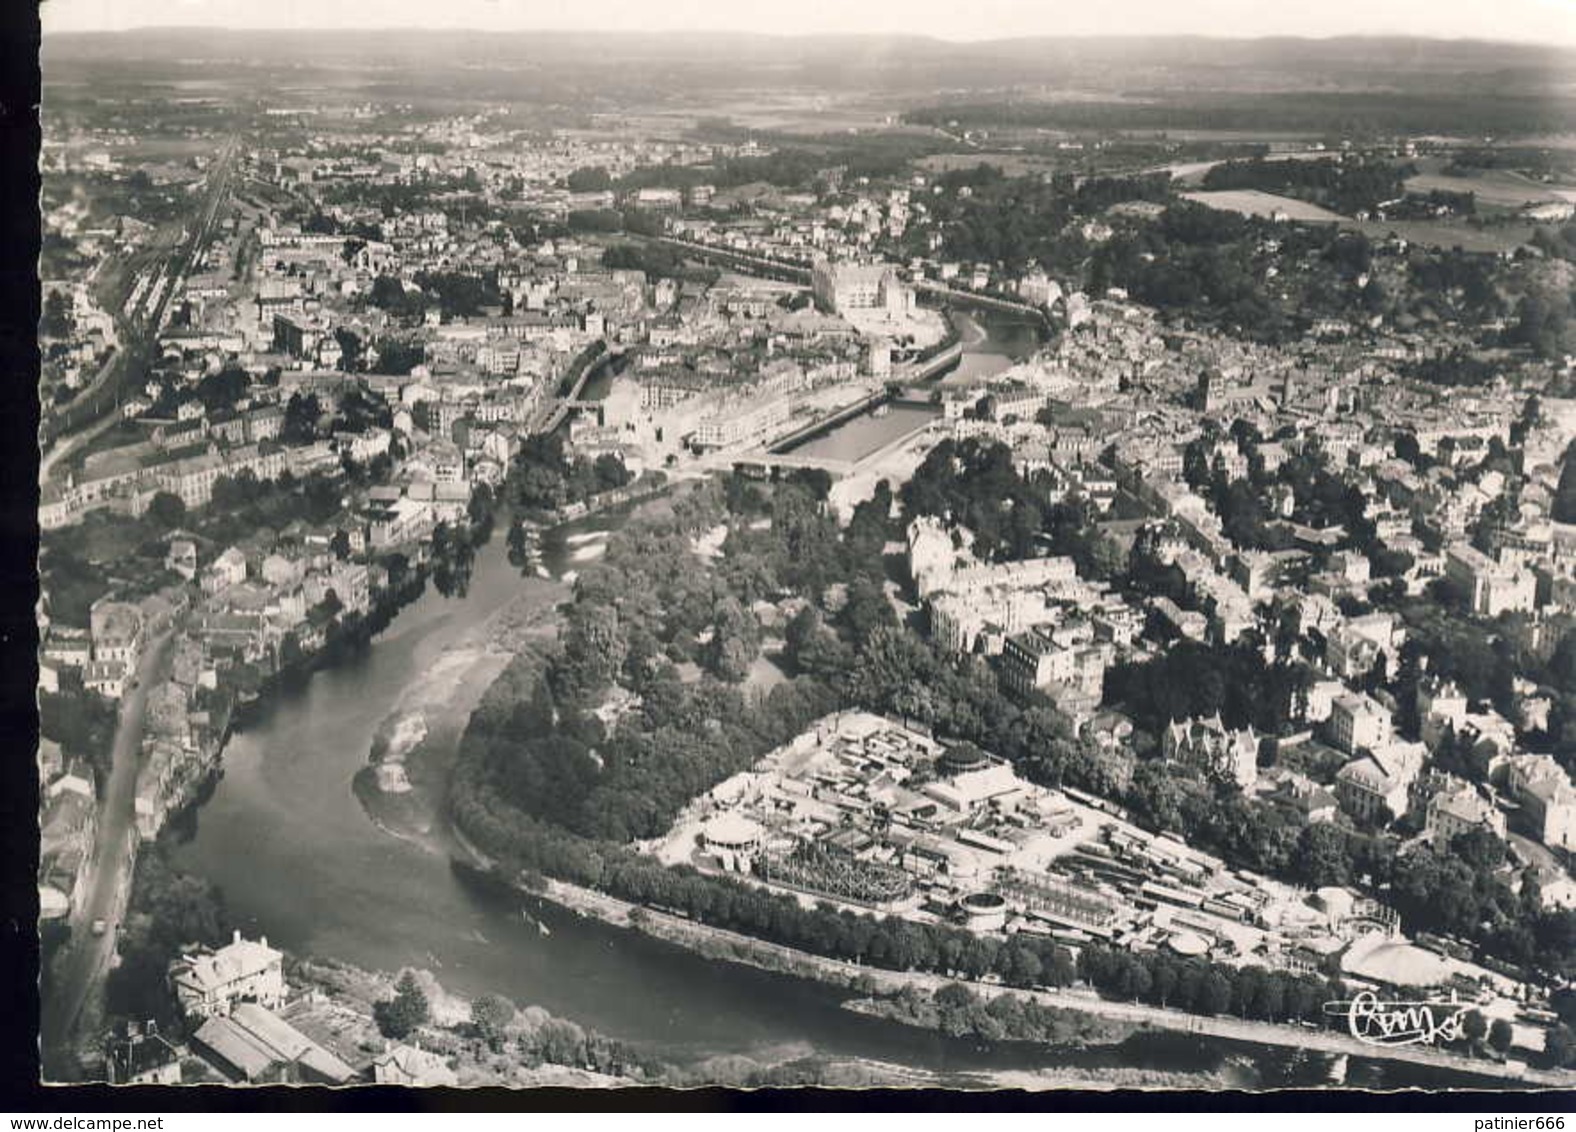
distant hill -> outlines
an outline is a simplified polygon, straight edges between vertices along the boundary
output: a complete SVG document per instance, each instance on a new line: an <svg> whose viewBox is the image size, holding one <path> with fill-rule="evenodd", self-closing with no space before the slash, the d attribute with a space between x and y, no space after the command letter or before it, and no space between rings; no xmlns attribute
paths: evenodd
<svg viewBox="0 0 1576 1132"><path fill-rule="evenodd" d="M586 106L599 101L652 107L741 92L793 90L882 96L905 108L990 103L1011 108L1005 116L973 115L971 123L1029 127L1178 129L1225 128L1254 114L1256 104L1241 96L1265 97L1264 112L1296 130L1411 132L1531 133L1568 130L1576 81L1576 49L1492 42L1390 37L1228 39L1197 37L1043 37L960 43L915 36L776 36L728 33L479 32L410 30L303 31L154 28L125 32L59 34L46 37L41 48L45 83L70 83L105 90L237 83L262 99L277 85L355 89L369 99L478 99ZM1149 107L1130 123L1122 122L1125 99ZM1066 111L1078 99L1089 105L1078 115Z"/></svg>
<svg viewBox="0 0 1576 1132"><path fill-rule="evenodd" d="M140 56L144 58L246 55L261 63L385 62L423 59L441 66L516 63L566 68L593 65L605 71L614 63L732 70L742 77L765 66L771 75L841 73L850 84L919 77L921 68L933 86L955 81L970 87L1096 78L1128 86L1142 73L1173 72L1183 85L1193 85L1209 72L1289 76L1386 86L1427 76L1511 74L1540 82L1548 76L1576 79L1576 49L1493 42L1394 37L1224 39L1203 37L1039 37L960 43L915 36L775 36L735 33L521 32L515 33L381 29L349 31L247 31L193 28L150 28L124 32L59 34L44 38L45 63Z"/></svg>

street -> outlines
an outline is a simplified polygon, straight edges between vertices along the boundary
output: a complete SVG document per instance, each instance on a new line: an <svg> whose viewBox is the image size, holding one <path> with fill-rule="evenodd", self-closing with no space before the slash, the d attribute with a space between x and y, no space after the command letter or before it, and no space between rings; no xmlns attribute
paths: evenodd
<svg viewBox="0 0 1576 1132"><path fill-rule="evenodd" d="M104 984L113 958L118 927L125 914L136 854L135 795L147 690L164 677L174 630L168 630L145 648L136 673L136 684L122 702L114 740L112 770L103 792L92 854L82 892L70 920L71 936L57 957L51 983L56 993L45 997L41 1007L41 1044L45 1079L69 1079L73 1074L78 1036L102 1014ZM109 926L102 935L94 935L90 926L99 919Z"/></svg>

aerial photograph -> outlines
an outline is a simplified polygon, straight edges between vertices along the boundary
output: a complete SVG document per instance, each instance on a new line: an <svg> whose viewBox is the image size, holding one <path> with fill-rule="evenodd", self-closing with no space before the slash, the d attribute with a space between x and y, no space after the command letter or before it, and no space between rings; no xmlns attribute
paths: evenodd
<svg viewBox="0 0 1576 1132"><path fill-rule="evenodd" d="M1055 1105L1057 1091L1573 1090L1576 1075L1576 12L1558 0L1329 0L1318 7L1116 0L1084 10L1023 0L549 5L517 0L46 0L41 9L37 742L38 1059L43 1083L118 1085L1020 1090Z"/></svg>

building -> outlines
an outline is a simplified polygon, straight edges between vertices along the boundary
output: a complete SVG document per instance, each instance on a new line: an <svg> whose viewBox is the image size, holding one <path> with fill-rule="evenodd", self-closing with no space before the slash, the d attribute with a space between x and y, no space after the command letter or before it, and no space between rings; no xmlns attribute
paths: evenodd
<svg viewBox="0 0 1576 1132"><path fill-rule="evenodd" d="M891 318L906 317L913 305L912 291L904 285L891 265L878 263L866 264L833 261L823 256L817 258L812 268L812 289L816 300L823 310L839 314L854 310L882 310Z"/></svg>
<svg viewBox="0 0 1576 1132"><path fill-rule="evenodd" d="M194 542L187 539L174 539L169 545L165 561L165 568L178 574L189 581L195 578L198 566L197 550Z"/></svg>
<svg viewBox="0 0 1576 1132"><path fill-rule="evenodd" d="M1217 779L1234 783L1245 790L1257 781L1259 738L1251 727L1234 730L1226 728L1218 712L1213 717L1171 722L1162 737L1162 752L1166 758L1195 768Z"/></svg>
<svg viewBox="0 0 1576 1132"><path fill-rule="evenodd" d="M171 964L169 978L184 1012L189 1017L215 1018L227 1015L240 1003L255 1003L272 1008L283 1003L286 989L282 971L283 954L268 946L266 936L258 941L245 940L237 929L230 944L215 951L199 951L183 957Z"/></svg>
<svg viewBox="0 0 1576 1132"><path fill-rule="evenodd" d="M320 329L309 324L305 319L293 314L277 313L273 316L273 350L301 360L316 354L322 335Z"/></svg>
<svg viewBox="0 0 1576 1132"><path fill-rule="evenodd" d="M90 635L92 646L92 661L103 664L120 664L129 667L136 665L143 635L142 614L136 605L112 600L106 597L94 603L90 610Z"/></svg>
<svg viewBox="0 0 1576 1132"><path fill-rule="evenodd" d="M124 1037L113 1037L106 1045L106 1065L109 1082L116 1085L180 1085L182 1080L179 1049L158 1034L155 1024L150 1021L145 1028L133 1022Z"/></svg>
<svg viewBox="0 0 1576 1132"><path fill-rule="evenodd" d="M792 414L793 402L789 396L777 396L763 402L743 399L719 408L713 415L699 422L689 438L690 444L697 449L717 449L734 447L760 438L770 430L787 423Z"/></svg>
<svg viewBox="0 0 1576 1132"><path fill-rule="evenodd" d="M765 832L759 824L742 815L729 811L721 814L709 821L703 829L702 838L706 852L716 858L722 868L728 871L747 873L764 844Z"/></svg>
<svg viewBox="0 0 1576 1132"><path fill-rule="evenodd" d="M379 550L424 538L434 527L437 521L431 504L425 501L400 497L387 505L370 508L367 513L369 541L372 547Z"/></svg>
<svg viewBox="0 0 1576 1132"><path fill-rule="evenodd" d="M1569 776L1556 760L1547 755L1513 755L1507 762L1504 779L1507 790L1518 803L1527 828L1546 846L1565 850L1576 849L1576 793Z"/></svg>
<svg viewBox="0 0 1576 1132"><path fill-rule="evenodd" d="M1093 625L1085 623L1073 629L1054 629L1044 626L1007 638L1002 650L1002 679L1005 684L1021 694L1058 687L1073 690L1098 702L1103 691L1104 675L1114 657L1114 648L1108 643L1093 644Z"/></svg>
<svg viewBox="0 0 1576 1132"><path fill-rule="evenodd" d="M1388 739L1392 729L1391 712L1369 696L1355 693L1337 697L1332 703L1328 726L1332 744L1350 755L1360 750L1377 748Z"/></svg>
<svg viewBox="0 0 1576 1132"><path fill-rule="evenodd" d="M1536 606L1536 576L1530 571L1503 565L1467 543L1456 543L1445 550L1445 575L1463 588L1470 610L1482 616L1495 617L1504 612L1531 612Z"/></svg>
<svg viewBox="0 0 1576 1132"><path fill-rule="evenodd" d="M1483 829L1502 839L1505 833L1504 815L1468 783L1454 779L1449 785L1433 794L1428 801L1426 815L1425 832L1436 851L1446 852L1456 837L1476 829Z"/></svg>
<svg viewBox="0 0 1576 1132"><path fill-rule="evenodd" d="M1426 749L1419 743L1390 742L1367 750L1341 768L1336 777L1335 795L1344 811L1361 820L1385 823L1408 812L1412 784L1417 780L1426 758Z"/></svg>
<svg viewBox="0 0 1576 1132"><path fill-rule="evenodd" d="M936 767L937 779L922 786L919 792L950 810L966 814L979 807L1023 794L1025 783L1017 777L1010 763L989 756L968 744L960 744L947 750L938 761Z"/></svg>
<svg viewBox="0 0 1576 1132"><path fill-rule="evenodd" d="M192 1049L233 1082L259 1083L264 1082L341 1085L356 1077L352 1068L264 1007L249 1002L237 1005L232 1014L208 1018L192 1038Z"/></svg>
<svg viewBox="0 0 1576 1132"><path fill-rule="evenodd" d="M452 1087L458 1084L457 1076L440 1054L404 1044L397 1044L376 1057L371 1064L373 1080L376 1084L412 1087Z"/></svg>
<svg viewBox="0 0 1576 1132"><path fill-rule="evenodd" d="M247 572L247 562L245 554L238 548L233 546L228 548L216 558L205 575L202 583L204 590L210 593L217 593L246 581Z"/></svg>

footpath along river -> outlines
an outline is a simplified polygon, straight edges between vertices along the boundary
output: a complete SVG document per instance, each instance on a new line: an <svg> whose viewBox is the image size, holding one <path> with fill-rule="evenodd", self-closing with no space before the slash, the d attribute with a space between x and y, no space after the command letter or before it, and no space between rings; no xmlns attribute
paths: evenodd
<svg viewBox="0 0 1576 1132"><path fill-rule="evenodd" d="M1226 1064L1227 1079L1243 1086L1313 1084L1323 1079L1322 1059L1298 1059L1288 1052L1176 1035L1141 1035L1111 1050L1069 1051L951 1039L840 1009L843 992L787 977L706 960L660 941L551 908L539 912L549 935L524 919L519 901L460 883L441 850L386 834L372 822L351 789L382 723L416 692L447 651L467 640L503 606L545 609L568 595L562 581L522 577L506 561L501 532L479 553L467 596L446 600L433 589L403 611L366 652L280 695L228 743L221 778L192 821L196 829L174 853L177 865L220 884L238 926L297 953L337 959L371 969L426 968L457 994L499 992L682 1062L732 1054L772 1063L808 1056L884 1062L963 1083L981 1083L986 1072L1057 1068L1210 1071ZM610 513L549 532L543 543L544 564L556 578L592 559L625 517ZM1390 1086L1465 1083L1409 1067L1352 1066L1352 1084Z"/></svg>

